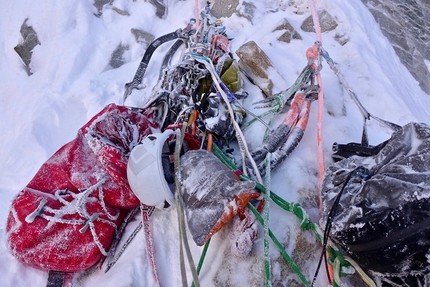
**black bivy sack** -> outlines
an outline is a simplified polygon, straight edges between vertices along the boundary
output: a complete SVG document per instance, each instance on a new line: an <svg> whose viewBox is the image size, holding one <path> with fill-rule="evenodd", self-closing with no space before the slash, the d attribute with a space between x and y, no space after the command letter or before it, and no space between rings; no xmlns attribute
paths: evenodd
<svg viewBox="0 0 430 287"><path fill-rule="evenodd" d="M327 170L323 184L322 197L324 208L321 226L330 226L329 237L373 277L378 286L430 286L428 280L430 256L430 127L424 124L410 123L393 133L391 138L379 146L374 155L357 155L353 152L343 159L335 163Z"/></svg>

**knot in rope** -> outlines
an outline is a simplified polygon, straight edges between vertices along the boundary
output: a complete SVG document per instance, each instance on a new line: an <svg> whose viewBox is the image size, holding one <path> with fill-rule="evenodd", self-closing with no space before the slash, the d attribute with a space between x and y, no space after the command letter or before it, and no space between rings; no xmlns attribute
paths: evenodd
<svg viewBox="0 0 430 287"><path fill-rule="evenodd" d="M312 61L312 62L317 60L320 54L319 51L319 47L321 47L317 44L314 44L313 46L307 49L306 53L306 57L308 61Z"/></svg>
<svg viewBox="0 0 430 287"><path fill-rule="evenodd" d="M272 105L272 109L274 113L278 113L282 111L285 103L285 100L282 94L279 95L273 99Z"/></svg>
<svg viewBox="0 0 430 287"><path fill-rule="evenodd" d="M309 230L312 229L312 224L313 224L310 220L307 214L298 203L292 203L292 210L293 214L297 216L301 221L301 225L300 223L301 228L305 230Z"/></svg>

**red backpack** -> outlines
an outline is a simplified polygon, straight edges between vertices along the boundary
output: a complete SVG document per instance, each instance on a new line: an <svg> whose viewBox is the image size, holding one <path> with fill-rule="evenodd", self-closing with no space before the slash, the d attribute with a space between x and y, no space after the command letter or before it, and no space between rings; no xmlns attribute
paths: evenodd
<svg viewBox="0 0 430 287"><path fill-rule="evenodd" d="M129 210L141 204L129 187L126 174L127 160L131 150L135 146L156 127L143 114L111 103L80 129L75 139L65 145L43 164L32 180L13 200L7 223L7 244L12 254L21 261L37 268L67 272L75 272L84 270L92 266L105 256L115 234L117 228Z"/></svg>

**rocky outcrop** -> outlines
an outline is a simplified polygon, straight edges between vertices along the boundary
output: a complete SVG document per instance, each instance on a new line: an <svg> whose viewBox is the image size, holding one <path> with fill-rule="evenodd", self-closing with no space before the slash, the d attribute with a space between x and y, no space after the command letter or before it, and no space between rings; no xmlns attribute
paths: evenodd
<svg viewBox="0 0 430 287"><path fill-rule="evenodd" d="M163 0L149 0L148 2L152 4L156 9L156 16L160 18L163 18L167 13L167 8Z"/></svg>
<svg viewBox="0 0 430 287"><path fill-rule="evenodd" d="M103 9L106 4L111 4L111 0L95 0L93 4L96 7L97 11L96 16L99 17L103 14Z"/></svg>
<svg viewBox="0 0 430 287"><path fill-rule="evenodd" d="M132 28L131 31L135 38L137 43L140 43L144 45L146 49L146 47L155 39L155 36L149 33L142 30Z"/></svg>
<svg viewBox="0 0 430 287"><path fill-rule="evenodd" d="M128 50L129 50L129 46L124 45L120 43L113 52L111 56L111 58L109 64L113 69L118 68L124 64L126 63L126 61L123 56L125 51Z"/></svg>
<svg viewBox="0 0 430 287"><path fill-rule="evenodd" d="M275 92L280 92L278 91L273 91L274 82L279 81L283 82L282 76L278 72L274 67L272 62L262 49L253 41L249 41L241 46L236 52L239 58L238 64L240 69L254 84L258 86L267 97L271 96Z"/></svg>
<svg viewBox="0 0 430 287"><path fill-rule="evenodd" d="M427 0L412 0L408 1L398 0L362 0L380 26L382 32L389 40L401 61L419 83L423 91L430 95L430 74L429 69L425 63L425 59L430 60L430 2Z"/></svg>
<svg viewBox="0 0 430 287"><path fill-rule="evenodd" d="M16 46L15 45L14 49L18 54L21 58L24 64L29 75L31 75L32 74L30 66L32 54L33 52L32 51L37 45L41 45L38 38L37 34L33 28L32 26L27 26L28 17L23 23L20 30L21 36L22 34L23 41Z"/></svg>
<svg viewBox="0 0 430 287"><path fill-rule="evenodd" d="M283 21L284 22L277 27L272 31L277 31L282 30L280 31L285 31L279 38L278 36L278 40L282 42L290 43L292 39L295 39L302 40L302 38L300 35L293 27L285 17Z"/></svg>
<svg viewBox="0 0 430 287"><path fill-rule="evenodd" d="M214 0L211 9L211 15L212 15L217 18L225 17L229 17L233 15L236 11L236 9L239 4L239 0Z"/></svg>
<svg viewBox="0 0 430 287"><path fill-rule="evenodd" d="M118 68L127 62L127 60L124 56L124 53L130 49L130 47L121 43L115 48L115 49L112 53L109 63L110 68ZM130 32L134 35L136 42L143 46L145 50L155 38L153 35L142 30L136 29L132 28Z"/></svg>
<svg viewBox="0 0 430 287"><path fill-rule="evenodd" d="M319 18L321 31L322 33L334 30L337 26L338 25L331 15L325 10L319 10L317 13ZM315 32L312 16L308 16L304 21L301 26L301 29L306 32Z"/></svg>

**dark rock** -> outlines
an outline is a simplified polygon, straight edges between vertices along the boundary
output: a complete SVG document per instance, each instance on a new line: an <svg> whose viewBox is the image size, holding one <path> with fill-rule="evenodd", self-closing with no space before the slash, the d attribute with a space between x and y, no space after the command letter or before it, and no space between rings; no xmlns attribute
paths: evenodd
<svg viewBox="0 0 430 287"><path fill-rule="evenodd" d="M423 91L430 95L430 73L424 59L430 60L430 2L427 0L412 0L408 1L396 0L362 0L369 10L379 25L383 34L387 37L399 57L401 61L419 83Z"/></svg>
<svg viewBox="0 0 430 287"><path fill-rule="evenodd" d="M140 43L145 45L145 49L155 38L155 36L149 33L142 30L132 28L131 31L131 32L135 37L137 43Z"/></svg>
<svg viewBox="0 0 430 287"><path fill-rule="evenodd" d="M93 4L97 9L98 13L94 15L97 15L95 16L99 17L104 13L102 13L104 5L109 4L111 4L111 0L94 0L94 4Z"/></svg>
<svg viewBox="0 0 430 287"><path fill-rule="evenodd" d="M319 18L321 31L322 33L334 30L337 26L336 22L329 13L325 10L321 10L317 12ZM301 29L306 32L315 32L312 16L308 16L304 21L301 26Z"/></svg>
<svg viewBox="0 0 430 287"><path fill-rule="evenodd" d="M236 11L236 9L239 4L239 0L215 0L212 7L210 12L212 16L216 17L214 18L228 17L232 16Z"/></svg>
<svg viewBox="0 0 430 287"><path fill-rule="evenodd" d="M156 11L156 16L162 19L167 13L167 8L163 0L149 0L149 4L150 2L154 7L155 5Z"/></svg>
<svg viewBox="0 0 430 287"><path fill-rule="evenodd" d="M402 28L397 21L393 20L393 18L387 16L384 12L371 8L370 7L370 11L374 17L377 23L382 27L384 27L384 32L385 36L389 39L392 44L400 47L406 50L408 49L408 46L406 38Z"/></svg>
<svg viewBox="0 0 430 287"><path fill-rule="evenodd" d="M124 10L122 10L116 7L113 7L112 10L113 10L119 14L123 16L130 16L129 12Z"/></svg>
<svg viewBox="0 0 430 287"><path fill-rule="evenodd" d="M285 30L285 31L278 39L278 40L283 42L290 43L292 39L295 39L302 40L302 38L299 33L295 30L286 18L284 18L283 23L273 30L274 31Z"/></svg>
<svg viewBox="0 0 430 287"><path fill-rule="evenodd" d="M118 68L124 64L126 62L123 56L124 52L130 48L127 46L125 46L120 43L117 47L112 54L111 58L109 63L112 68Z"/></svg>
<svg viewBox="0 0 430 287"><path fill-rule="evenodd" d="M257 8L253 3L249 2L243 1L242 5L243 7L243 12L237 12L238 15L247 19L251 22L253 22L254 14Z"/></svg>
<svg viewBox="0 0 430 287"><path fill-rule="evenodd" d="M18 54L21 58L24 64L29 75L33 74L32 73L30 67L31 59L34 47L41 44L35 31L32 27L27 25L28 17L23 23L20 29L20 32L22 36L23 40L23 42L14 47L14 49Z"/></svg>
<svg viewBox="0 0 430 287"><path fill-rule="evenodd" d="M347 36L344 34L336 34L334 38L340 45L344 46L349 40L348 36Z"/></svg>

